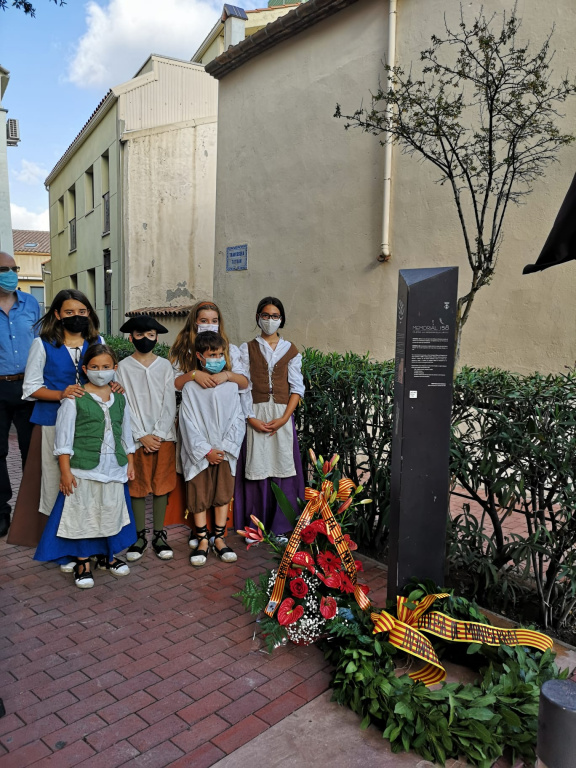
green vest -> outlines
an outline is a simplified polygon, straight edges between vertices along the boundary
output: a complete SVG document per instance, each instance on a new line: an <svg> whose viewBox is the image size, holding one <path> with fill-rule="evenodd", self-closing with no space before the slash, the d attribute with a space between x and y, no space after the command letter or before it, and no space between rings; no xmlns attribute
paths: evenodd
<svg viewBox="0 0 576 768"><path fill-rule="evenodd" d="M82 398L76 399L76 416L75 433L73 447L74 454L70 460L71 468L90 470L96 468L100 461L100 456L105 429L105 415L101 407L87 392ZM123 395L115 394L114 401L109 411L115 443L115 455L119 465L124 466L129 462L122 444L122 424L126 401Z"/></svg>

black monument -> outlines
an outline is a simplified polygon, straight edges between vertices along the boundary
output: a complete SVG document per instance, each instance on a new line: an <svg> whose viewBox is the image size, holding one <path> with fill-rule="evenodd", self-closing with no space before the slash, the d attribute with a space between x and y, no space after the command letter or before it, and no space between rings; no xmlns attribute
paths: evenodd
<svg viewBox="0 0 576 768"><path fill-rule="evenodd" d="M394 399L394 419L392 445L390 527L390 549L388 583L388 597L395 597L412 577L432 580L439 585L444 584L446 526L449 500L449 453L455 343L458 267L401 270L399 274Z"/></svg>

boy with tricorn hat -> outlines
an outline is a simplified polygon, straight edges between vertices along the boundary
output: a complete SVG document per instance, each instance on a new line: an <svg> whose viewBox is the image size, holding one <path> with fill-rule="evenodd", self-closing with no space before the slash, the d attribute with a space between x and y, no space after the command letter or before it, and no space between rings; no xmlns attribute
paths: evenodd
<svg viewBox="0 0 576 768"><path fill-rule="evenodd" d="M135 347L134 353L120 362L117 373L117 380L124 388L131 412L133 437L137 449L134 458L135 479L128 483L138 536L137 541L128 549L126 557L131 562L140 559L148 545L145 512L146 497L151 493L153 497L153 531L152 548L160 559L167 560L173 558L173 549L168 545L164 522L168 494L176 486L176 473L175 454L176 432L175 426L176 406L173 369L169 361L152 353L159 335L169 331L150 315L140 315L130 319L120 328L121 332L130 334L129 339Z"/></svg>

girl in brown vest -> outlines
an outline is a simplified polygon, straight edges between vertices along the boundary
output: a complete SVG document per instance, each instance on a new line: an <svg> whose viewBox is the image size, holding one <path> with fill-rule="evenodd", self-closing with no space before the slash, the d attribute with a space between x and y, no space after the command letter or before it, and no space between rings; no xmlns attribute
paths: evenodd
<svg viewBox="0 0 576 768"><path fill-rule="evenodd" d="M244 395L244 406L247 417L247 434L239 459L236 477L234 499L234 520L237 530L250 524L250 515L254 514L277 535L287 533L291 527L278 505L271 488L271 482L278 484L296 511L298 497L304 498L305 485L294 423L293 414L305 390L301 368L301 356L294 344L281 337L277 331L285 326L285 312L282 302L274 297L266 297L259 302L256 312L256 321L261 330L261 335L240 347L241 359L244 368L250 372L251 391Z"/></svg>

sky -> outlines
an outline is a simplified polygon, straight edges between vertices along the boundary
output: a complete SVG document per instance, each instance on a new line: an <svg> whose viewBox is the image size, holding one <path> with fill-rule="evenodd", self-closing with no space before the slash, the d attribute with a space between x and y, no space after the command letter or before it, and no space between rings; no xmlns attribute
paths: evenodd
<svg viewBox="0 0 576 768"><path fill-rule="evenodd" d="M7 117L19 119L21 142L17 147L8 149L13 229L48 229L48 194L44 186L44 180L110 88L131 78L152 52L189 60L221 15L224 0L87 0L69 0L62 8L47 0L33 0L37 15L32 18L13 8L0 12L0 65L10 71L10 81L3 100L3 107L9 111ZM267 6L267 0L248 0L241 5L247 9Z"/></svg>

